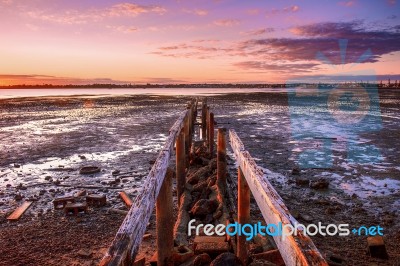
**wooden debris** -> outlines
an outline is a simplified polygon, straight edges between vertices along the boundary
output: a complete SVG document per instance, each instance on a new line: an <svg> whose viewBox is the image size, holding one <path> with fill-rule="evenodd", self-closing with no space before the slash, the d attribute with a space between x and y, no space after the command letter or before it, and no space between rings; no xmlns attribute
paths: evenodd
<svg viewBox="0 0 400 266"><path fill-rule="evenodd" d="M61 209L65 208L65 207L67 203L74 203L76 198L69 196L67 197L59 197L53 200L53 204L55 209Z"/></svg>
<svg viewBox="0 0 400 266"><path fill-rule="evenodd" d="M77 215L81 212L87 213L87 204L85 203L67 203L65 206L64 210L66 215L72 214L76 216Z"/></svg>
<svg viewBox="0 0 400 266"><path fill-rule="evenodd" d="M386 249L383 238L382 236L373 236L367 238L368 248L369 253L371 257L373 257L383 259L388 259L388 255Z"/></svg>
<svg viewBox="0 0 400 266"><path fill-rule="evenodd" d="M96 166L85 166L80 169L79 173L84 175L89 174L93 174L98 173L100 172L100 168Z"/></svg>
<svg viewBox="0 0 400 266"><path fill-rule="evenodd" d="M107 201L106 199L106 195L103 195L91 194L86 196L86 202L90 205L101 207L101 206L105 206Z"/></svg>
<svg viewBox="0 0 400 266"><path fill-rule="evenodd" d="M122 191L119 194L122 199L129 209L132 205L132 201L130 197L128 196L126 192Z"/></svg>
<svg viewBox="0 0 400 266"><path fill-rule="evenodd" d="M78 198L84 196L86 196L87 193L86 190L81 190L79 191L73 195L75 196L73 197Z"/></svg>
<svg viewBox="0 0 400 266"><path fill-rule="evenodd" d="M15 210L14 211L12 214L7 217L7 220L11 221L15 221L19 219L30 206L32 203L32 201L25 201L24 203Z"/></svg>

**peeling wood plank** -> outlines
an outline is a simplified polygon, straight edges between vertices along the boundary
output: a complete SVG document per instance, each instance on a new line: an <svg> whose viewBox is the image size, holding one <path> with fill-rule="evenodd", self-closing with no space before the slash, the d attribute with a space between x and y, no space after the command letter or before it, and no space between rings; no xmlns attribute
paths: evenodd
<svg viewBox="0 0 400 266"><path fill-rule="evenodd" d="M234 130L230 130L230 142L237 161L246 179L252 193L261 211L266 222L270 224L277 224L281 222L283 226L287 224L295 225L297 223L296 219L292 216L279 195L270 183L267 176L263 171L256 163L249 153L244 148L244 146ZM298 236L274 236L275 241L284 260L287 265L328 265L310 238L299 231Z"/></svg>
<svg viewBox="0 0 400 266"><path fill-rule="evenodd" d="M169 135L164 146L160 152L147 177L143 186L142 192L135 198L130 209L108 250L99 265L115 266L120 265L130 265L134 261L155 205L158 194L163 183L174 146L176 138L183 127L185 118L188 112L187 110L181 114L169 131Z"/></svg>
<svg viewBox="0 0 400 266"><path fill-rule="evenodd" d="M14 211L11 215L7 217L7 220L14 221L18 220L25 212L31 205L32 203L32 201L25 201L24 203L15 210Z"/></svg>

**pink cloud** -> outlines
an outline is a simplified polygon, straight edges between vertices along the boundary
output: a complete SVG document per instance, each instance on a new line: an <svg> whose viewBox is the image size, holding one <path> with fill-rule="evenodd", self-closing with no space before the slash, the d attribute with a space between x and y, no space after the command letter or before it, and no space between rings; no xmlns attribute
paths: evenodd
<svg viewBox="0 0 400 266"><path fill-rule="evenodd" d="M355 1L351 1L351 0L349 1L345 1L339 2L339 5L347 7L351 7L355 5Z"/></svg>
<svg viewBox="0 0 400 266"><path fill-rule="evenodd" d="M214 23L214 25L220 26L229 27L233 26L238 25L240 24L240 20L234 19L219 19L221 20L216 20L212 23Z"/></svg>
<svg viewBox="0 0 400 266"><path fill-rule="evenodd" d="M253 36L262 35L268 33L274 32L274 29L272 28L261 28L263 29L258 29L246 31L247 32L242 32L243 35L249 36Z"/></svg>
<svg viewBox="0 0 400 266"><path fill-rule="evenodd" d="M199 16L204 16L208 15L209 11L205 9L185 9L183 10L185 13L192 14Z"/></svg>
<svg viewBox="0 0 400 266"><path fill-rule="evenodd" d="M276 15L280 14L289 13L294 13L299 11L300 9L300 7L296 5L291 5L293 6L289 6L282 9L277 9L275 8L269 11L268 10L266 15L267 17Z"/></svg>
<svg viewBox="0 0 400 266"><path fill-rule="evenodd" d="M85 24L91 22L96 22L106 18L119 17L125 16L134 17L146 13L153 13L161 15L167 12L167 11L164 7L160 6L149 5L149 6L144 5L140 5L129 3L120 3L107 8L101 9L89 9L84 11L74 10L67 10L61 13L50 12L46 12L43 10L38 10L38 9L27 12L27 15L32 18L41 20L51 22L70 25L75 24Z"/></svg>
<svg viewBox="0 0 400 266"><path fill-rule="evenodd" d="M258 15L260 13L260 9L254 8L255 9L250 9L246 10L246 13L250 15Z"/></svg>
<svg viewBox="0 0 400 266"><path fill-rule="evenodd" d="M122 4L117 4L113 6L108 10L106 10L106 14L107 12L112 16L124 16L122 15L131 16L136 16L143 13L150 13L150 12L159 14L163 14L167 11L164 7L158 6L150 6L140 5L129 3L120 3Z"/></svg>

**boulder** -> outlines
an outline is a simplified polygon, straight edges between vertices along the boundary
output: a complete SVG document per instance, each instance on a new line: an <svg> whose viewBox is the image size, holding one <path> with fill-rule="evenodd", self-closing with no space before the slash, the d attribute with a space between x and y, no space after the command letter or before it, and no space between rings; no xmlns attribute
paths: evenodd
<svg viewBox="0 0 400 266"><path fill-rule="evenodd" d="M211 263L210 266L243 266L242 262L240 261L238 257L236 257L233 253L227 252L225 252L216 257Z"/></svg>

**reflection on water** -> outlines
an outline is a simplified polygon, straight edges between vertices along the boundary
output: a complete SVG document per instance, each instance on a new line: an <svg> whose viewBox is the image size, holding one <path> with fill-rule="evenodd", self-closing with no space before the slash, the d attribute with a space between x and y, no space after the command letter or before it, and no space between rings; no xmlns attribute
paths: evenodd
<svg viewBox="0 0 400 266"><path fill-rule="evenodd" d="M218 95L232 93L243 93L266 92L283 92L287 89L271 88L227 88L229 89L221 88L152 88L150 89L0 89L0 98L32 97L49 96L61 96L82 95L96 97L110 95L108 96L119 95L163 95L170 96L183 95L187 96L196 95L202 96Z"/></svg>

